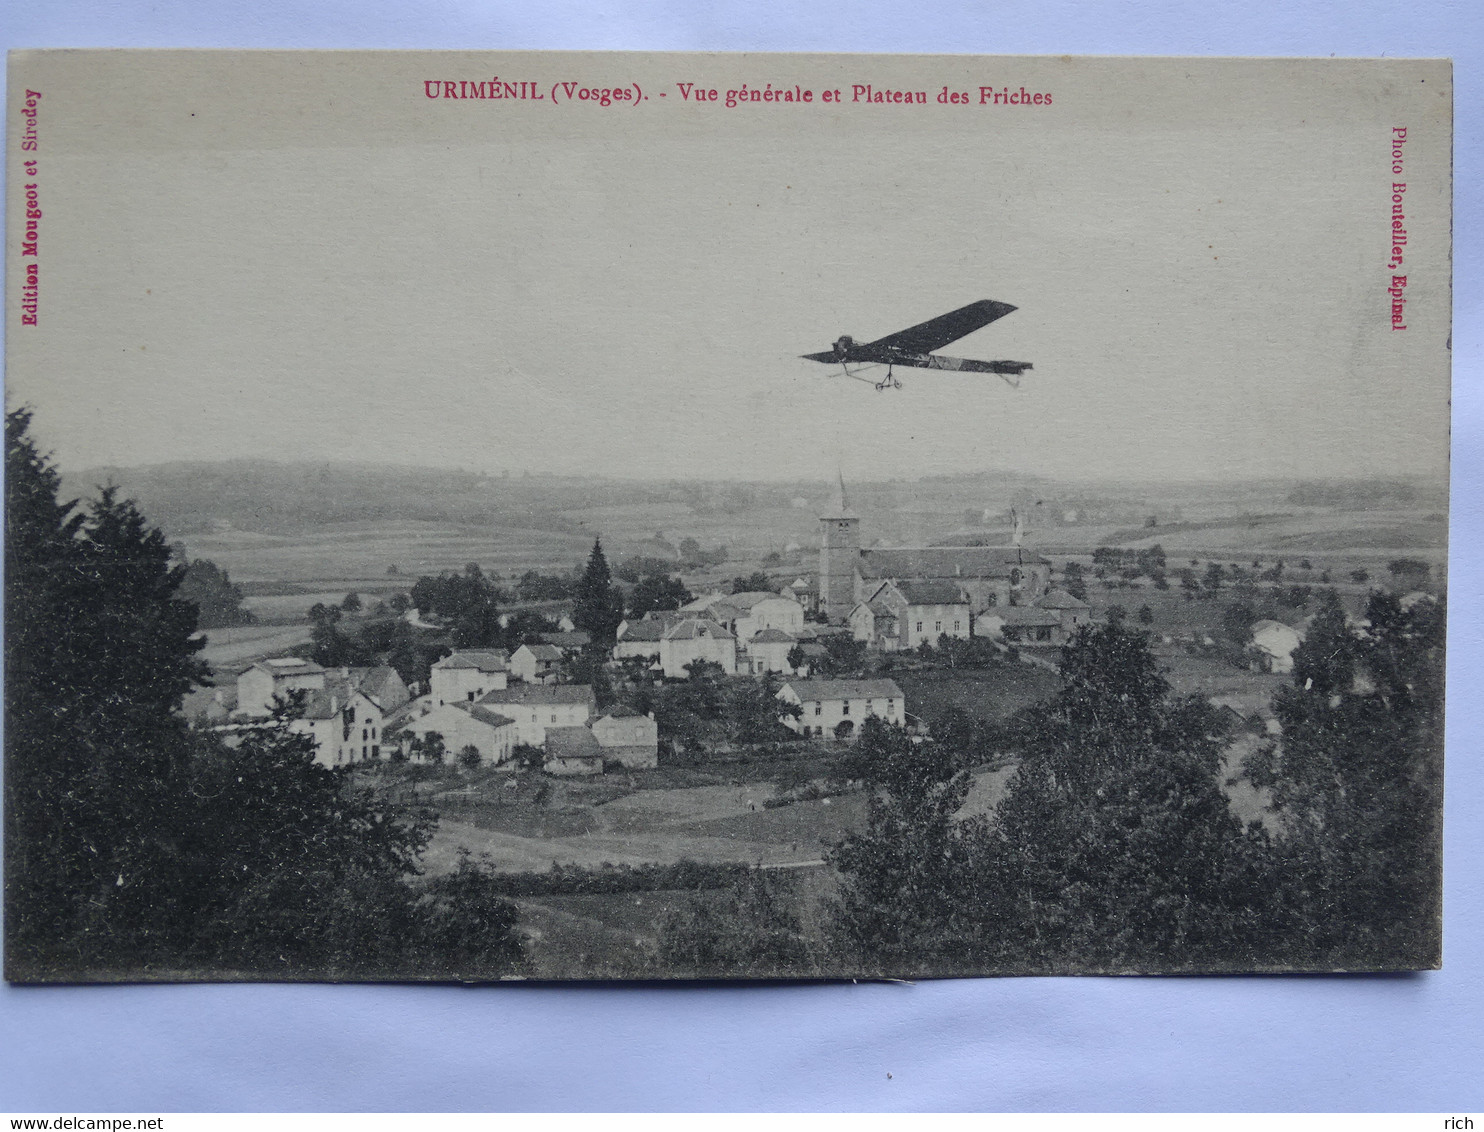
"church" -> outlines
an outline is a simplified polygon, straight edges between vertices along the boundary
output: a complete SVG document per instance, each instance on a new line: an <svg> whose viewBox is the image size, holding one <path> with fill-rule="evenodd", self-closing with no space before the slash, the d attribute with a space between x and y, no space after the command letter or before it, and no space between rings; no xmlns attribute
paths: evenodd
<svg viewBox="0 0 1484 1132"><path fill-rule="evenodd" d="M859 516L849 506L842 478L833 505L819 518L821 539L818 585L820 611L832 625L850 625L856 637L889 648L912 648L922 640L934 641L941 633L964 638L971 636L973 619L995 607L1028 605L1048 592L1051 564L1044 557L1019 545L1019 529L1010 547L959 547L945 546L862 548Z"/></svg>

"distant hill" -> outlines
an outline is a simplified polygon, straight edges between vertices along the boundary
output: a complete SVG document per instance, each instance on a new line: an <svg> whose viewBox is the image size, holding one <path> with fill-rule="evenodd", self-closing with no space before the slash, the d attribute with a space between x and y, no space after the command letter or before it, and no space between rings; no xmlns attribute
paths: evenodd
<svg viewBox="0 0 1484 1132"><path fill-rule="evenodd" d="M412 520L515 527L579 534L580 526L562 514L567 508L589 506L596 501L624 502L648 500L654 488L612 481L539 477L505 478L455 470L372 464L320 464L237 460L164 464L130 468L98 467L64 476L64 492L88 496L100 484L112 482L173 536L234 530L281 534L296 533L334 523Z"/></svg>

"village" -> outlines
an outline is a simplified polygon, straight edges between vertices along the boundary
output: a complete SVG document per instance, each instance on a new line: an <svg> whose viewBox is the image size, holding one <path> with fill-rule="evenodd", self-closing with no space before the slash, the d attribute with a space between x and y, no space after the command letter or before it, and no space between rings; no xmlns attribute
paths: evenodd
<svg viewBox="0 0 1484 1132"><path fill-rule="evenodd" d="M988 643L999 656L1020 647L1050 654L1090 620L1090 605L1051 584L1051 563L1022 544L1018 528L1009 547L861 548L860 519L850 507L842 480L832 507L819 519L821 542L817 575L795 578L778 589L704 594L676 608L621 620L606 662L611 669L656 682L689 680L708 669L727 679L778 678L779 723L800 737L849 742L871 716L925 736L928 730L893 679L865 677L870 659L930 651L947 641ZM555 628L511 649L457 648L431 665L427 689L409 688L392 666L328 668L298 656L261 659L238 675L235 713L228 728L251 726L297 695L302 703L289 728L311 738L319 763L332 767L392 757L513 768L532 764L518 753L540 751L539 769L553 776L600 775L607 768L649 769L659 765L660 735L654 716L622 708L600 711L592 686L568 680L569 662L593 643L562 608ZM845 639L862 645L862 672L843 679L817 675L830 666L829 643ZM436 629L412 608L403 615L414 624Z"/></svg>
<svg viewBox="0 0 1484 1132"><path fill-rule="evenodd" d="M1266 799L1241 781L1241 761L1279 729L1269 701L1288 673L1330 569L1280 563L1172 565L1158 546L1052 559L1035 548L1013 511L1001 545L960 535L922 546L871 546L842 479L817 513L818 548L813 570L757 574L664 608L625 612L606 648L576 623L572 600L546 601L536 627L512 648L446 646L421 683L407 681L390 664L325 666L299 654L260 658L242 669L215 725L227 736L260 726L291 702L289 729L308 737L321 766L371 772L379 788L398 765L415 772L413 792L443 815L426 863L436 873L471 853L497 871L694 861L805 868L820 865L831 841L861 819L861 801L837 767L869 718L902 728L919 744L963 725L990 726L1056 693L1060 650L1085 626L1123 617L1147 632L1175 689L1209 698L1231 725L1228 790L1232 805L1246 820L1264 820ZM1014 768L984 749L965 814L991 812ZM447 628L433 611L411 606L399 618L416 631L438 640ZM1366 588L1348 576L1338 584L1355 610ZM717 721L742 703L755 717L736 726ZM756 716L757 695L769 696L775 707Z"/></svg>

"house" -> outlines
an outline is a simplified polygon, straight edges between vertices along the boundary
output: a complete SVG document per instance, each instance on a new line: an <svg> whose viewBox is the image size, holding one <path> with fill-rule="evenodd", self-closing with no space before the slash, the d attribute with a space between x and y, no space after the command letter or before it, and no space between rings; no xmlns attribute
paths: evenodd
<svg viewBox="0 0 1484 1132"><path fill-rule="evenodd" d="M505 688L508 682L509 654L504 650L458 650L434 663L430 673L430 697L437 704L476 701L487 692Z"/></svg>
<svg viewBox="0 0 1484 1132"><path fill-rule="evenodd" d="M726 595L705 595L684 606L682 612L716 621L729 631L740 642L745 643L758 633L768 629L777 629L796 635L804 629L804 608L794 597L767 591L749 591Z"/></svg>
<svg viewBox="0 0 1484 1132"><path fill-rule="evenodd" d="M553 682L558 679L560 666L565 658L563 651L550 643L522 644L510 658L509 668L513 675L527 683L542 683Z"/></svg>
<svg viewBox="0 0 1484 1132"><path fill-rule="evenodd" d="M325 688L325 669L314 662L295 657L272 659L256 662L237 677L237 709L241 714L266 716L272 712L274 698L285 698L292 691L314 692Z"/></svg>
<svg viewBox="0 0 1484 1132"><path fill-rule="evenodd" d="M902 690L891 679L834 680L828 679L796 679L786 682L778 692L778 698L784 702L799 705L803 714L797 719L787 715L779 717L782 723L801 734L847 740L855 738L859 727L866 718L876 716L889 723L905 725L906 707Z"/></svg>
<svg viewBox="0 0 1484 1132"><path fill-rule="evenodd" d="M618 762L629 768L652 768L658 766L658 727L653 718L620 706L594 721L591 727L606 760Z"/></svg>
<svg viewBox="0 0 1484 1132"><path fill-rule="evenodd" d="M482 705L461 700L438 705L424 699L424 711L420 714L413 712L401 721L399 730L423 740L430 732L442 736L447 758L455 758L468 746L476 747L483 762L496 766L510 762L519 731L512 719Z"/></svg>
<svg viewBox="0 0 1484 1132"><path fill-rule="evenodd" d="M589 685L543 684L519 684L488 693L478 702L481 706L513 720L516 726L515 743L539 747L544 744L547 729L554 727L580 727L587 724L596 709L596 700L592 689Z"/></svg>
<svg viewBox="0 0 1484 1132"><path fill-rule="evenodd" d="M1059 637L1062 618L1056 610L1041 610L1033 606L1010 606L989 611L981 615L976 624L976 635L1002 639L1008 643L1052 647L1066 643Z"/></svg>
<svg viewBox="0 0 1484 1132"><path fill-rule="evenodd" d="M957 584L943 580L909 581L885 580L867 598L852 609L848 620L854 637L887 651L903 651L913 649L924 643L935 644L940 636L968 639L972 627L969 598Z"/></svg>
<svg viewBox="0 0 1484 1132"><path fill-rule="evenodd" d="M804 629L804 607L793 597L771 592L750 591L728 595L724 603L738 612L727 626L738 640L745 643L759 633L772 629L796 635Z"/></svg>
<svg viewBox="0 0 1484 1132"><path fill-rule="evenodd" d="M858 603L851 611L847 620L853 639L865 642L871 647L884 651L897 651L900 647L901 632L896 613L884 601L874 598Z"/></svg>
<svg viewBox="0 0 1484 1132"><path fill-rule="evenodd" d="M616 661L634 657L642 657L658 662L660 658L660 640L674 621L647 617L639 620L627 620L620 623L612 655Z"/></svg>
<svg viewBox="0 0 1484 1132"><path fill-rule="evenodd" d="M938 546L891 548L862 548L858 515L849 507L842 479L834 504L819 518L821 541L818 587L820 610L833 625L846 624L855 608L875 594L883 581L908 582L947 582L959 588L966 599L972 616L994 607L1010 604L1027 604L1047 591L1050 577L1050 561L1016 542L1009 546Z"/></svg>
<svg viewBox="0 0 1484 1132"><path fill-rule="evenodd" d="M805 577L799 577L785 588L783 592L797 601L806 613L812 614L818 612L819 600L818 588L814 581Z"/></svg>
<svg viewBox="0 0 1484 1132"><path fill-rule="evenodd" d="M558 776L601 775L604 769L605 754L593 731L585 726L550 727L546 733L544 769L546 773Z"/></svg>
<svg viewBox="0 0 1484 1132"><path fill-rule="evenodd" d="M772 672L794 675L797 670L789 664L788 656L799 644L799 638L780 629L770 628L761 631L744 644L747 671L756 674Z"/></svg>
<svg viewBox="0 0 1484 1132"><path fill-rule="evenodd" d="M307 736L314 742L316 762L332 767L382 757L384 733L400 719L409 700L407 688L396 671L388 666L323 670L323 687L303 692L302 712L287 725L290 732ZM241 715L258 716L268 714L261 711L239 711Z"/></svg>
<svg viewBox="0 0 1484 1132"><path fill-rule="evenodd" d="M687 666L697 661L705 661L718 664L728 676L736 673L736 638L719 624L709 619L688 618L675 624L663 634L660 643L660 662L665 676L672 679L688 677Z"/></svg>
<svg viewBox="0 0 1484 1132"><path fill-rule="evenodd" d="M1091 623L1091 611L1088 603L1061 589L1053 589L1036 599L1031 604L1036 608L1055 611L1060 619L1060 633L1063 644L1067 643L1080 627Z"/></svg>
<svg viewBox="0 0 1484 1132"><path fill-rule="evenodd" d="M1266 619L1255 622L1251 627L1251 640L1245 649L1250 668L1254 671L1274 673L1291 673L1294 667L1292 653L1303 643L1303 638L1298 631L1278 621Z"/></svg>

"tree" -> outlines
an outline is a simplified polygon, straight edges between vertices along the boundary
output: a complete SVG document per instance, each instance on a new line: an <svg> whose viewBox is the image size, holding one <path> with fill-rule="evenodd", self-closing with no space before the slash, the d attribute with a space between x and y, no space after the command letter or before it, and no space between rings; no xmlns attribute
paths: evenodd
<svg viewBox="0 0 1484 1132"><path fill-rule="evenodd" d="M797 977L814 969L799 917L792 907L797 898L792 879L779 873L754 870L717 896L694 895L686 904L665 914L660 923L658 957L669 973L708 977Z"/></svg>
<svg viewBox="0 0 1484 1132"><path fill-rule="evenodd" d="M468 744L461 748L458 754L458 765L467 770L476 770L480 766L482 758L478 747L473 744Z"/></svg>
<svg viewBox="0 0 1484 1132"><path fill-rule="evenodd" d="M755 571L747 576L738 576L733 579L731 592L734 594L752 592L772 592L774 587L773 582L765 572Z"/></svg>
<svg viewBox="0 0 1484 1132"><path fill-rule="evenodd" d="M832 910L832 927L849 951L857 953L876 971L930 970L952 955L961 906L958 898L970 870L965 827L953 820L968 793L970 778L953 752L937 743L914 744L902 729L872 716L866 719L843 773L863 780L869 793L865 828L846 833L827 856L841 875L838 899Z"/></svg>
<svg viewBox="0 0 1484 1132"><path fill-rule="evenodd" d="M629 595L628 605L630 618L638 618L649 612L678 610L682 606L692 601L694 596L679 579L665 574L649 574L640 578Z"/></svg>
<svg viewBox="0 0 1484 1132"><path fill-rule="evenodd" d="M1212 597L1219 593L1225 581L1225 571L1223 566L1216 562L1209 562L1203 580L1204 587L1208 595Z"/></svg>
<svg viewBox="0 0 1484 1132"><path fill-rule="evenodd" d="M1349 626L1337 599L1327 594L1294 658L1294 683L1275 696L1274 707L1283 729L1282 740L1248 762L1252 782L1271 790L1281 819L1286 868L1284 891L1303 928L1292 957L1307 966L1382 969L1435 965L1440 952L1443 675L1445 609L1440 601L1419 601L1406 610L1392 594L1374 593L1367 604L1365 631Z"/></svg>
<svg viewBox="0 0 1484 1132"><path fill-rule="evenodd" d="M786 661L790 669L797 674L807 666L807 657L801 644L796 644L791 647L786 655Z"/></svg>
<svg viewBox="0 0 1484 1132"><path fill-rule="evenodd" d="M973 847L972 897L965 901L978 923L974 944L980 960L1026 970L1180 970L1215 963L1240 965L1262 952L1276 923L1266 893L1271 878L1262 834L1245 830L1232 814L1216 777L1224 738L1222 723L1207 701L1172 699L1143 633L1111 625L1081 629L1062 654L1063 692L1052 702L1028 710L1010 735L1021 762L1005 796Z"/></svg>
<svg viewBox="0 0 1484 1132"><path fill-rule="evenodd" d="M618 626L623 619L623 601L621 593L613 586L608 565L599 540L595 540L582 577L578 583L573 621L577 628L589 633L594 642L611 647L615 640Z"/></svg>
<svg viewBox="0 0 1484 1132"><path fill-rule="evenodd" d="M1369 573L1363 567L1350 572L1351 579L1354 583L1364 585L1369 579Z"/></svg>
<svg viewBox="0 0 1484 1132"><path fill-rule="evenodd" d="M85 508L58 499L60 477L29 435L31 413L19 408L6 416L6 715L7 931L15 964L80 961L103 946L131 949L163 926L152 923L149 908L168 899L176 874L167 868L170 832L178 827L172 779L190 750L183 722L176 712L185 693L208 674L200 659L196 606L175 597L187 568L172 564L170 546L133 506L107 487Z"/></svg>
<svg viewBox="0 0 1484 1132"><path fill-rule="evenodd" d="M1430 564L1422 559L1404 557L1391 560L1387 565L1388 572L1398 581L1408 585L1419 585L1426 581L1430 571Z"/></svg>
<svg viewBox="0 0 1484 1132"><path fill-rule="evenodd" d="M1137 612L1137 620L1144 625L1151 625L1155 620L1153 611L1148 604L1143 604Z"/></svg>
<svg viewBox="0 0 1484 1132"><path fill-rule="evenodd" d="M607 667L610 656L610 651L595 642L591 642L582 650L565 652L562 664L565 683L590 686L593 690L597 706L601 710L611 705L615 699Z"/></svg>
<svg viewBox="0 0 1484 1132"><path fill-rule="evenodd" d="M361 666L369 664L372 658L361 641L347 634L338 627L337 617L317 620L312 631L310 656L317 663L326 667Z"/></svg>
<svg viewBox="0 0 1484 1132"><path fill-rule="evenodd" d="M341 604L341 608L345 613L352 614L360 612L362 608L362 601L358 593L351 592L346 595Z"/></svg>
<svg viewBox="0 0 1484 1132"><path fill-rule="evenodd" d="M263 725L236 734L230 747L210 733L190 733L178 711L183 694L209 674L197 657L196 606L177 597L185 567L173 565L164 537L109 488L85 508L57 500L58 477L29 436L30 414L23 409L6 416L6 728L7 974L19 978L148 977L194 969L323 978L421 972L450 958L435 931L437 911L410 881L435 821L426 811L387 804L358 788L352 775L316 764L311 740L288 729L302 692ZM519 939L507 931L502 954L474 973L498 976L518 963Z"/></svg>
<svg viewBox="0 0 1484 1132"><path fill-rule="evenodd" d="M793 740L797 734L781 722L781 717L789 716L797 720L803 712L798 704L781 701L776 696L783 682L777 673L766 673L759 681L741 681L733 686L726 712L731 717L733 741L742 745L752 745Z"/></svg>
<svg viewBox="0 0 1484 1132"><path fill-rule="evenodd" d="M1080 562L1068 561L1063 568L1063 586L1067 593L1081 601L1085 601L1087 597L1087 586L1083 568Z"/></svg>
<svg viewBox="0 0 1484 1132"><path fill-rule="evenodd" d="M403 592L395 592L387 600L387 605L391 612L399 616L405 614L412 604L409 595Z"/></svg>
<svg viewBox="0 0 1484 1132"><path fill-rule="evenodd" d="M865 643L845 634L836 633L821 637L821 641L826 651L826 656L822 660L821 669L829 675L841 676L859 672L865 664L867 650Z"/></svg>
<svg viewBox="0 0 1484 1132"><path fill-rule="evenodd" d="M444 736L438 731L428 731L423 736L418 751L427 762L435 764L442 764L447 750Z"/></svg>
<svg viewBox="0 0 1484 1132"><path fill-rule="evenodd" d="M1221 633L1236 650L1243 650L1252 641L1252 625L1260 619L1260 615L1250 603L1237 602L1227 606L1223 611L1221 623Z"/></svg>
<svg viewBox="0 0 1484 1132"><path fill-rule="evenodd" d="M254 613L242 606L243 596L241 588L231 582L228 573L209 560L196 558L187 568L177 593L178 600L195 602L198 610L198 626L203 629L247 625L255 622Z"/></svg>

